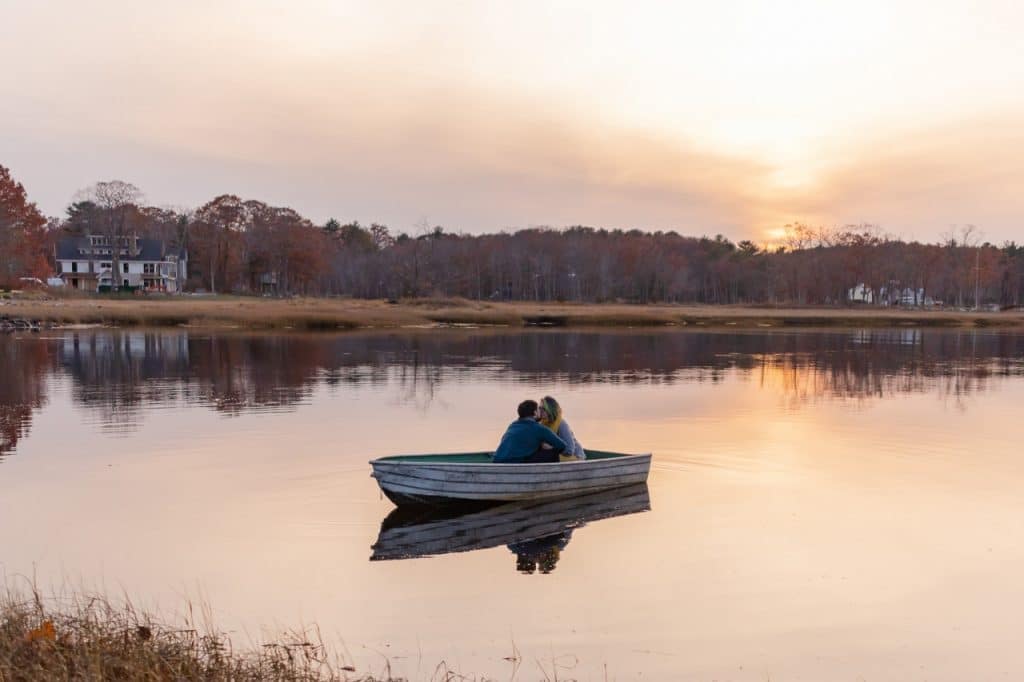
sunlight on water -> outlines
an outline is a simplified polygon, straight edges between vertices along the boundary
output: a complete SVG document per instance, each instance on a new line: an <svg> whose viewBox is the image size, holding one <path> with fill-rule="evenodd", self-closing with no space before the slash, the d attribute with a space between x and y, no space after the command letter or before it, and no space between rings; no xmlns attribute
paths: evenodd
<svg viewBox="0 0 1024 682"><path fill-rule="evenodd" d="M543 666L548 677L608 679L834 679L834 669L850 671L849 679L1013 679L1024 673L1017 637L1024 562L1020 406L1024 397L1024 337L1020 334L904 329L783 333L433 331L312 336L98 331L0 338L0 568L10 584L32 575L41 586L83 585L131 595L139 604L175 613L187 597L209 600L218 622L241 633L314 621L359 669L429 678L441 660L462 673L534 680ZM387 454L471 451L493 449L520 399L554 393L585 448L655 453L648 487L533 508L411 518L394 510L369 477L368 459ZM513 640L527 672L512 670Z"/></svg>

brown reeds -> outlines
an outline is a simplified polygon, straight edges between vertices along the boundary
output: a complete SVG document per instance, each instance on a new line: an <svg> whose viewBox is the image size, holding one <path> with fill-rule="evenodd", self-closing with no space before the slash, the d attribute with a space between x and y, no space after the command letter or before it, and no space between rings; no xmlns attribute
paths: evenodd
<svg viewBox="0 0 1024 682"><path fill-rule="evenodd" d="M694 326L699 327L841 327L896 326L948 327L1024 326L1024 314L1019 311L989 312L863 308L774 308L753 306L590 304L468 301L464 299L435 298L393 301L350 299L271 299L239 296L115 298L75 297L61 299L15 298L0 302L0 314L46 323L152 327L189 326L267 330L304 330L329 331L357 329L465 325L483 326L604 327Z"/></svg>
<svg viewBox="0 0 1024 682"><path fill-rule="evenodd" d="M269 642L237 649L230 638L205 624L199 627L189 615L178 625L170 625L135 609L130 602L115 604L105 597L79 594L44 599L34 588L24 592L6 591L0 598L0 679L4 682L40 682L74 680L192 680L245 682L263 680L286 682L356 681L373 682L381 678L358 674L355 669L330 653L315 628L286 633Z"/></svg>

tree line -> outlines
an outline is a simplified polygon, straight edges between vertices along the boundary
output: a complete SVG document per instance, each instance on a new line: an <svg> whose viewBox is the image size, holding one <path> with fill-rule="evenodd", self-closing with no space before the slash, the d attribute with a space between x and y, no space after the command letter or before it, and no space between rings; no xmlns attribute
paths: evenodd
<svg viewBox="0 0 1024 682"><path fill-rule="evenodd" d="M612 230L579 225L561 229L539 228L480 235L457 233L423 223L413 230L396 233L383 224L342 223L333 219L319 226L292 209L224 194L191 211L148 206L135 186L117 181L97 183L79 194L61 218L44 218L6 168L0 167L0 284L15 285L21 277L44 277L54 272L53 245L62 237L89 234L154 236L173 247L184 247L190 256L188 289L222 293L328 296L375 298L460 297L481 300L746 304L850 304L850 290L861 284L876 305L941 303L963 307L981 304L1020 305L1024 292L1024 248L1011 241L1000 245L982 242L973 226L951 231L938 243L905 242L870 225L827 227L790 224L781 243L768 247L718 236L685 236L673 231Z"/></svg>

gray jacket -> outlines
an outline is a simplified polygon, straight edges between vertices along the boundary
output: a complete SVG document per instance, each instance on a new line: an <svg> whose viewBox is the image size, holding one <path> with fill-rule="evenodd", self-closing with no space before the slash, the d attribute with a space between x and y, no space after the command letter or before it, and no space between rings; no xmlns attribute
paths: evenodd
<svg viewBox="0 0 1024 682"><path fill-rule="evenodd" d="M566 450L561 454L566 455L571 455L579 459L586 459L586 455L582 446L575 437L567 422L563 419L558 429L556 434L566 445Z"/></svg>

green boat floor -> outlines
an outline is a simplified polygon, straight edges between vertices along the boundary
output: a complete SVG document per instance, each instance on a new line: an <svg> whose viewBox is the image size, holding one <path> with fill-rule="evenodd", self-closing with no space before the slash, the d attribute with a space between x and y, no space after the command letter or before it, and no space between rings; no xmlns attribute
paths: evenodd
<svg viewBox="0 0 1024 682"><path fill-rule="evenodd" d="M493 452L476 452L474 453L432 454L410 455L401 455L382 457L378 461L426 461L442 463L483 464L492 463ZM591 451L586 451L587 460L593 460L608 459L629 456L625 454L600 451Z"/></svg>

